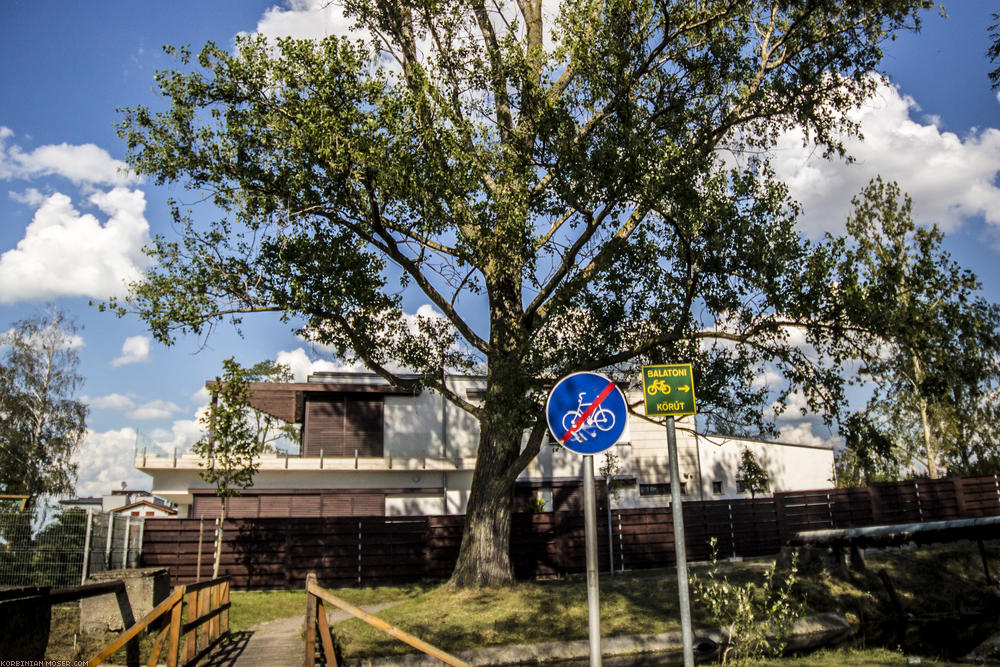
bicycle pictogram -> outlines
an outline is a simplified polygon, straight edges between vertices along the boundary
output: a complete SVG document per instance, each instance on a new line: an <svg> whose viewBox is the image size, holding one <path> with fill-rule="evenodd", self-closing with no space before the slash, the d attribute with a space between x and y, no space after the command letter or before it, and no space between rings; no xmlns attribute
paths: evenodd
<svg viewBox="0 0 1000 667"><path fill-rule="evenodd" d="M582 431L596 429L603 432L609 432L615 425L615 416L613 412L599 404L596 409L588 416L582 425L578 429L572 437L582 442L586 437ZM592 402L584 402L585 392L579 393L577 409L566 412L562 419L562 426L567 433L583 415L592 404Z"/></svg>
<svg viewBox="0 0 1000 667"><path fill-rule="evenodd" d="M668 395L671 391L671 387L663 378L650 382L646 388L646 392L651 396L659 394Z"/></svg>

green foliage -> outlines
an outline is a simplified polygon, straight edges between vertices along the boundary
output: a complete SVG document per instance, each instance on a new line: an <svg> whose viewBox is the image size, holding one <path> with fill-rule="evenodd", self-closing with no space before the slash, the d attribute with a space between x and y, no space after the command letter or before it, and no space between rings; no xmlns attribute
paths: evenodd
<svg viewBox="0 0 1000 667"><path fill-rule="evenodd" d="M504 3L506 13L450 1L378 2L351 0L344 6L370 41L331 37L318 41L240 37L233 48L169 49L179 67L156 74L164 108L127 107L118 126L132 168L158 183L178 183L215 206L202 216L173 205L181 239L156 238L149 252L155 263L127 300L104 304L119 313L137 312L162 342L258 312L276 312L301 334L405 388L431 387L479 419L481 437L464 539L487 539L491 544L461 549L462 581L494 584L510 581L507 536L493 517L509 514L514 480L537 453L544 433L544 389L568 371L601 368L631 385L636 364L678 359L693 362L702 407L741 412L749 427L766 431L776 399L779 413L791 391L801 391L809 407L833 419L843 398L842 364L851 355L844 332L852 321L834 285L842 244L808 242L794 229L798 209L768 164L767 151L787 129L800 126L825 154L844 154L843 138L859 130L846 112L873 94L882 41L917 23L930 0L765 3L720 1L564 1L551 25L540 3ZM444 381L447 370L489 372L483 401L475 404ZM419 292L438 313L407 318L401 307L407 289ZM762 387L753 382L765 365L784 375L786 386ZM486 552L495 562L480 570L468 559ZM789 331L804 337L806 345L791 344ZM392 373L402 366L418 377Z"/></svg>
<svg viewBox="0 0 1000 667"><path fill-rule="evenodd" d="M531 513L542 513L546 511L546 501L542 498L538 496L532 496L525 502L525 511Z"/></svg>
<svg viewBox="0 0 1000 667"><path fill-rule="evenodd" d="M996 64L1000 56L1000 14L992 13L992 22L988 28L989 37L991 41L986 53L991 63ZM1000 66L990 71L988 75L994 89L1000 86Z"/></svg>
<svg viewBox="0 0 1000 667"><path fill-rule="evenodd" d="M835 453L835 462L837 486L843 488L866 486L876 482L898 480L900 475L900 467L893 441L877 427L864 415L855 413L850 416L841 427L845 437L845 447Z"/></svg>
<svg viewBox="0 0 1000 667"><path fill-rule="evenodd" d="M252 394L251 383L265 381L287 381L291 379L287 367L269 362L261 362L245 369L233 359L223 360L223 373L209 388L212 399L212 409L199 420L206 429L205 435L194 444L193 451L201 457L200 478L215 485L220 498L238 495L240 490L251 486L259 465L260 456L267 450L269 441L283 433L277 420L252 408L250 402Z"/></svg>
<svg viewBox="0 0 1000 667"><path fill-rule="evenodd" d="M756 455L748 448L744 448L741 454L740 462L737 469L737 477L740 481L744 491L750 492L752 499L758 493L766 492L769 487L769 476L757 460Z"/></svg>
<svg viewBox="0 0 1000 667"><path fill-rule="evenodd" d="M72 460L86 433L85 420L89 409L74 396L84 380L76 371L79 361L76 349L77 325L57 310L16 322L0 338L0 457L3 461L0 471L0 493L29 495L28 512L33 510L42 496L73 493L77 466Z"/></svg>
<svg viewBox="0 0 1000 667"><path fill-rule="evenodd" d="M610 450L606 450L602 457L602 462L597 474L604 478L606 490L609 497L609 503L612 498L617 499L619 490L626 484L621 480L615 479L615 476L621 472L621 461L617 454Z"/></svg>
<svg viewBox="0 0 1000 667"><path fill-rule="evenodd" d="M983 299L977 277L954 262L942 248L943 234L935 227L917 227L912 218L910 197L903 195L897 185L876 179L853 201L854 209L846 225L854 243L845 254L840 286L858 327L852 334L862 364L861 377L874 379L877 385L864 417L847 422L848 445L861 466L876 475L888 474L894 462L907 469L917 460L931 477L937 477L941 466L970 470L981 461L996 460L1000 429L994 416L1000 408L996 390L1000 385L1000 307ZM884 473L876 473L872 467L878 459ZM892 441L891 451L884 440Z"/></svg>
<svg viewBox="0 0 1000 667"><path fill-rule="evenodd" d="M762 583L758 585L752 581L742 584L731 583L726 575L720 575L716 553L717 540L713 537L711 541L712 553L711 566L704 578L691 576L691 593L698 607L707 612L708 616L728 631L730 638L722 653L722 664L779 656L785 648L792 625L803 609L803 604L794 597L792 589L797 580L797 556L793 555L789 569L779 578L774 563L767 569Z"/></svg>

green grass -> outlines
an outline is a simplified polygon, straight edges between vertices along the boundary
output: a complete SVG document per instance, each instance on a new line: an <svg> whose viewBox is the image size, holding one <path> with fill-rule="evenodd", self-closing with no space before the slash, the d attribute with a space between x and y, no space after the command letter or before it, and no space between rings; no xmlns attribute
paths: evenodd
<svg viewBox="0 0 1000 667"><path fill-rule="evenodd" d="M299 615L305 616L306 596L304 589L293 591L235 591L231 593L230 629L234 632L248 630L261 623ZM419 584L399 586L390 586L375 588L352 588L338 589L338 595L359 606L408 600L424 592L429 587Z"/></svg>
<svg viewBox="0 0 1000 667"><path fill-rule="evenodd" d="M900 665L908 665L913 657L902 653L880 648L858 649L847 648L822 650L807 656L749 663L751 667L774 665L779 665L783 667L890 667ZM957 667L965 663L957 663L937 660L921 657L919 665L934 665L940 667Z"/></svg>
<svg viewBox="0 0 1000 667"><path fill-rule="evenodd" d="M530 581L499 589L456 591L444 585L418 585L372 588L336 589L331 592L358 606L398 603L377 613L381 619L451 653L479 647L587 639L587 593L582 578L567 580ZM883 569L890 575L906 611L922 618L979 612L1000 616L1000 591L984 584L984 574L975 543L964 543L872 552L866 555L868 573L853 573L844 581L817 570L801 572L795 595L805 604L805 612L841 611L858 627L890 620L893 612L877 571ZM602 574L600 586L602 637L659 633L680 629L674 569L637 572L611 577ZM233 632L247 631L266 621L305 615L306 595L300 591L232 592L230 622ZM336 623L332 628L346 658L413 652L409 647L356 619ZM909 664L904 654L876 648L862 650L851 648L818 652L806 657L759 663L808 667ZM72 638L79 616L65 611L53 616L53 639L48 657L66 659L86 657L95 652L88 639L80 637L76 651L72 651ZM761 580L766 561L720 564L731 583ZM1000 542L988 543L995 576L1000 574ZM694 625L707 628L716 624L694 604ZM921 664L946 665L950 663L921 658ZM704 575L706 565L692 567L692 573Z"/></svg>
<svg viewBox="0 0 1000 667"><path fill-rule="evenodd" d="M586 587L581 579L572 580L524 582L502 589L475 591L454 591L445 586L433 587L401 604L379 612L378 617L442 649L453 652L478 647L587 639ZM964 543L868 553L868 573L852 573L847 582L820 571L801 572L795 595L803 601L805 613L841 611L858 627L891 620L893 612L876 570L885 569L892 579L906 611L922 618L959 612L1000 611L1000 594L995 587L984 586L984 573L974 544ZM676 583L671 570L600 578L602 637L637 634L652 634L679 629ZM333 628L346 657L389 655L411 652L410 648L356 619L335 624ZM906 657L897 652L840 652L788 662L801 665L907 664ZM737 584L762 579L764 562L722 564L730 581ZM695 625L705 627L716 624L695 605L692 611ZM357 605L348 591L334 592ZM991 545L995 560L1000 544ZM692 568L693 573L704 572L703 566Z"/></svg>

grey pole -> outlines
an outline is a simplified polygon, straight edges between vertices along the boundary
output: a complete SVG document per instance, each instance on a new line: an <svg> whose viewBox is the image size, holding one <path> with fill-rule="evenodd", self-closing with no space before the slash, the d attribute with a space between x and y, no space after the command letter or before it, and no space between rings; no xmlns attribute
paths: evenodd
<svg viewBox="0 0 1000 667"><path fill-rule="evenodd" d="M606 500L607 508L607 518L609 545L609 572L610 576L614 576L614 538L612 518L611 497L611 490L610 488L611 478L610 474L605 477Z"/></svg>
<svg viewBox="0 0 1000 667"><path fill-rule="evenodd" d="M693 667L693 637L688 584L688 576L680 481L674 418L666 416L666 427L669 463L673 528L677 566L678 593L681 619L684 667Z"/></svg>
<svg viewBox="0 0 1000 667"><path fill-rule="evenodd" d="M89 573L89 562L91 546L93 515L93 508L87 507L87 519L85 531L85 535L83 557L81 576L81 586L85 584Z"/></svg>
<svg viewBox="0 0 1000 667"><path fill-rule="evenodd" d="M599 581L597 555L596 516L596 509L593 455L584 455L584 498L586 561L590 652L590 667L601 667L602 663L599 605Z"/></svg>

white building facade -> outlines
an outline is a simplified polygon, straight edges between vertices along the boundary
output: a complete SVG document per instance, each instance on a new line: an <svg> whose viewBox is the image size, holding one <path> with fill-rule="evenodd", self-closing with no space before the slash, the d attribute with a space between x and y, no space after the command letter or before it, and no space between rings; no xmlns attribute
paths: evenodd
<svg viewBox="0 0 1000 667"><path fill-rule="evenodd" d="M477 420L430 389L417 394L394 388L372 374L327 373L311 376L308 382L254 386L254 406L285 421L302 424L299 455L264 454L252 488L229 501L228 516L302 516L427 515L465 513L476 457L479 433ZM770 476L772 492L832 487L833 453L829 448L745 440L694 434L690 418L677 419L678 462L684 499L697 500L750 497L739 488L737 470L743 450L750 449ZM619 442L609 450L614 463L610 470L618 487L611 504L618 508L669 506L670 481L664 425L633 414ZM138 451L135 466L152 477L152 493L176 504L179 517L217 516L220 508L212 486L197 477L202 462L192 453L164 456ZM579 507L583 457L550 442L544 443L538 456L517 479L517 503L523 508L530 499L548 511ZM484 378L457 375L447 378L450 389L474 401L481 396ZM595 455L595 469L608 468L605 455Z"/></svg>

